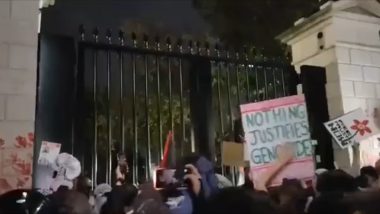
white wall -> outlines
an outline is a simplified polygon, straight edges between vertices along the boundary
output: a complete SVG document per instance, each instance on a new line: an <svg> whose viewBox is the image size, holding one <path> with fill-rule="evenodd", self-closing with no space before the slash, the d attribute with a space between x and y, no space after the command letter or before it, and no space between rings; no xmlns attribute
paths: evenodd
<svg viewBox="0 0 380 214"><path fill-rule="evenodd" d="M37 48L39 0L1 0L0 3L0 149L0 193L10 187L14 188L24 183L27 188L31 184L30 169L33 149L31 143L34 131L34 125L37 66ZM10 158L10 154L17 155L18 159L12 162ZM19 167L15 169L11 166L17 162ZM22 165L19 163L27 163Z"/></svg>
<svg viewBox="0 0 380 214"><path fill-rule="evenodd" d="M286 37L286 43L291 46L293 55L293 63L298 70L301 65L312 65L326 67L327 82L326 86L329 114L331 118L336 117L355 109L362 108L369 116L373 116L374 108L380 108L380 37L379 33L380 27L380 19L374 16L363 8L350 8L352 5L347 8L341 7L345 2L337 2L318 17L306 20L310 22L301 27L294 27L294 33L291 29ZM354 160L350 159L349 151L340 149L335 146L335 159L340 167L347 170L353 167L357 167L361 164L367 164L376 159L380 151L375 140L372 139L362 143L360 149L354 148ZM320 49L321 40L318 40L317 36L319 32L323 32L324 36L324 48ZM337 9L333 6L338 4L341 9ZM360 158L365 156L368 158Z"/></svg>

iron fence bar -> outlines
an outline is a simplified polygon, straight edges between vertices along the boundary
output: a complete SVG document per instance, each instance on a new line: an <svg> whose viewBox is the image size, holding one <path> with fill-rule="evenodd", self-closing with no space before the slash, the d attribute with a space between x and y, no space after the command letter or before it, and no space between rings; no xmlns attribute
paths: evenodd
<svg viewBox="0 0 380 214"><path fill-rule="evenodd" d="M168 84L169 96L169 109L170 127L171 132L172 130L173 135L172 139L173 141L171 145L172 146L170 150L171 161L172 163L174 158L175 152L175 134L173 118L173 99L172 94L173 96L172 87L172 70L171 66L172 66L171 58L169 55L167 59L168 73L168 78L169 86ZM171 52L172 51L172 47L170 38L168 37L166 42L167 44L167 48L168 52Z"/></svg>
<svg viewBox="0 0 380 214"><path fill-rule="evenodd" d="M227 79L227 93L228 111L229 116L230 130L228 131L233 132L234 128L234 125L232 111L231 93L231 89L230 72L230 64L227 63L226 65Z"/></svg>
<svg viewBox="0 0 380 214"><path fill-rule="evenodd" d="M93 93L94 113L94 142L93 146L92 163L92 184L94 188L97 184L98 159L97 157L98 141L98 110L97 89L97 71L97 50L94 50L93 57ZM94 38L95 42L98 42L98 31L96 28L94 31Z"/></svg>
<svg viewBox="0 0 380 214"><path fill-rule="evenodd" d="M76 85L79 81L82 84L79 90L78 86L77 84L75 95L76 97L76 104L81 103L79 104L83 105L83 101L79 101L79 93L83 93L84 75L84 71L85 71L84 67L85 63L84 64L85 57L85 53L84 48L82 45L78 45L78 61L76 75L76 80L75 78ZM86 171L85 165L85 161L83 149L83 142L80 142L80 149L78 153L76 154L81 163L81 170ZM80 40L83 41L84 39L84 27L80 26L79 30L80 36ZM73 143L75 140L76 135L77 137L76 127L77 129L76 124L72 124L75 126L73 135ZM83 115L82 112L80 114L76 113L76 117L78 118ZM75 107L77 105L74 105L74 109ZM83 111L82 108L83 108L82 106L81 111Z"/></svg>
<svg viewBox="0 0 380 214"><path fill-rule="evenodd" d="M220 83L221 79L220 75L221 71L221 63L218 63L217 66L217 81L218 99L218 112L220 127L220 137L219 142L220 144L223 140L224 136L224 126L222 112L222 104L221 89L221 85ZM222 173L224 176L226 172L225 171L224 166L222 166Z"/></svg>
<svg viewBox="0 0 380 214"><path fill-rule="evenodd" d="M236 68L235 75L236 75L237 91L237 96L238 104L241 104L240 92L240 88L239 73L239 63L237 63L235 64ZM239 55L237 52L236 54L236 58L238 61L239 57Z"/></svg>
<svg viewBox="0 0 380 214"><path fill-rule="evenodd" d="M246 85L246 94L247 102L250 102L250 89L249 74L249 69L250 69L248 64L245 64L245 69Z"/></svg>
<svg viewBox="0 0 380 214"><path fill-rule="evenodd" d="M120 75L120 99L121 109L120 113L121 121L121 128L120 132L121 136L121 149L123 153L126 152L126 145L125 134L126 136L125 129L126 125L125 114L125 104L124 99L125 101L124 92L124 56L123 52L119 52L119 61L120 65L119 69ZM123 46L124 44L124 34L121 30L119 33L119 37L120 45Z"/></svg>
<svg viewBox="0 0 380 214"><path fill-rule="evenodd" d="M161 92L160 87L161 89L160 76L160 57L159 55L155 55L156 57L156 83L157 95L156 93L157 99L157 115L158 129L159 149L159 160L162 160L163 156L163 133L162 126L161 107ZM156 51L159 52L160 50L160 44L159 39L160 38L156 37Z"/></svg>
<svg viewBox="0 0 380 214"><path fill-rule="evenodd" d="M284 70L282 66L281 72L282 84L283 96L287 96L288 95L288 91L286 89L285 83Z"/></svg>
<svg viewBox="0 0 380 214"><path fill-rule="evenodd" d="M76 69L74 75L74 87L72 99L72 108L73 114L71 118L71 143L70 147L71 151L71 154L75 156L75 151L74 147L76 140L76 127L77 127L76 123L77 117L77 113L75 109L75 106L78 106L78 69Z"/></svg>
<svg viewBox="0 0 380 214"><path fill-rule="evenodd" d="M277 98L278 96L277 89L276 85L277 87L276 74L277 69L275 66L273 69L272 67L273 79L273 84L274 94L274 98Z"/></svg>
<svg viewBox="0 0 380 214"><path fill-rule="evenodd" d="M107 171L106 176L106 183L112 184L111 178L112 176L112 121L111 100L111 53L108 49L107 53L107 57L106 61L107 67L107 106L108 104L107 111L107 158L106 167ZM111 43L111 32L107 30L107 38L110 45Z"/></svg>
<svg viewBox="0 0 380 214"><path fill-rule="evenodd" d="M259 101L261 100L260 97L260 92L259 81L259 77L258 70L256 66L253 67L253 68L255 75L256 91L256 97L255 101Z"/></svg>
<svg viewBox="0 0 380 214"><path fill-rule="evenodd" d="M219 63L217 71L217 80L218 96L218 102L219 114L219 118L221 130L222 137L224 134L224 125L222 117L223 117L222 114L222 106L221 89L221 83L220 85L221 77L220 75L221 71L221 66Z"/></svg>
<svg viewBox="0 0 380 214"><path fill-rule="evenodd" d="M180 97L180 114L181 132L180 151L182 157L184 154L184 150L185 132L185 128L184 109L184 102L183 95L184 97L183 82L183 75L182 60L183 59L179 58L179 71ZM181 40L180 42L179 40L178 43L179 52L182 53L183 49Z"/></svg>
<svg viewBox="0 0 380 214"><path fill-rule="evenodd" d="M224 129L222 107L221 89L221 83L220 85L221 79L221 75L220 77L221 69L221 63L217 63L217 81L218 99L218 107L219 119L221 135L221 138L223 138L224 134ZM220 51L219 53L218 47L214 48L217 50L217 55L220 56Z"/></svg>
<svg viewBox="0 0 380 214"><path fill-rule="evenodd" d="M230 70L230 64L228 63L226 63L227 81L227 93L228 111L229 116L230 130L228 131L232 132L229 134L233 133L234 127L234 125L232 111L231 95L231 91ZM235 178L235 167L230 167L231 174L232 178L232 182L235 186L236 183ZM229 53L227 51L227 58L229 57Z"/></svg>
<svg viewBox="0 0 380 214"><path fill-rule="evenodd" d="M264 87L265 85L264 90L265 96L263 96L263 98L264 100L269 98L268 93L268 89L267 76L267 72L265 68L266 67L262 67L262 69L264 73Z"/></svg>
<svg viewBox="0 0 380 214"><path fill-rule="evenodd" d="M134 153L133 157L134 159L133 163L134 171L133 181L136 185L138 182L139 173L138 164L138 150L139 152L138 145L138 133L137 114L136 93L136 57L134 53L131 54L132 60L132 104L133 124L133 131ZM137 46L136 35L132 33L132 37L134 46Z"/></svg>
<svg viewBox="0 0 380 214"><path fill-rule="evenodd" d="M149 106L149 79L148 60L148 55L144 55L144 59L145 79L145 117L146 127L147 147L147 155L146 174L145 176L147 181L150 179L151 161L151 148L150 129L150 125ZM148 38L145 34L144 37L144 44L145 48L148 48Z"/></svg>

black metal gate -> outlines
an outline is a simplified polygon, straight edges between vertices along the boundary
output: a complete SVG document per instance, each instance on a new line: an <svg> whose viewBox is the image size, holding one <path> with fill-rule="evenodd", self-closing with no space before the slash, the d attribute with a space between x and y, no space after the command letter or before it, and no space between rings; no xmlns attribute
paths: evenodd
<svg viewBox="0 0 380 214"><path fill-rule="evenodd" d="M135 34L127 38L122 31L114 37L109 30L103 35L95 29L90 35L82 31L78 49L78 66L76 90L76 111L73 123L73 134L72 145L74 154L80 158L85 172L92 176L94 183L111 182L113 175L112 171L116 163L116 154L121 151L127 153L131 173L129 179L134 182L151 178L151 169L162 159L164 142L169 131L173 131L174 137L171 159L172 163L193 152L198 152L220 163L220 143L224 140L239 140L239 104L271 99L294 94L296 85L288 79L294 77L294 69L285 62L274 60L251 61L246 52L240 53L223 50L217 45L201 44L197 42L167 39L162 43L159 38L149 38L145 34L140 41Z"/></svg>

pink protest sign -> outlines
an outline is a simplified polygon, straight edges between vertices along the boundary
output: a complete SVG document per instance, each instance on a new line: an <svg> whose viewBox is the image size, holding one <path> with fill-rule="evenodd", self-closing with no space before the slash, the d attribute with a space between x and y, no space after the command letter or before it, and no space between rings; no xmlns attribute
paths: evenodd
<svg viewBox="0 0 380 214"><path fill-rule="evenodd" d="M242 121L245 134L245 159L249 161L253 174L254 181L264 171L269 169L277 159L277 146L286 143L293 143L295 150L295 159L283 169L272 181L272 185L276 185L280 184L283 178L309 179L314 176L315 167L313 157L313 148L312 141L310 137L309 126L307 112L304 96L300 95L277 99L243 105L241 107Z"/></svg>

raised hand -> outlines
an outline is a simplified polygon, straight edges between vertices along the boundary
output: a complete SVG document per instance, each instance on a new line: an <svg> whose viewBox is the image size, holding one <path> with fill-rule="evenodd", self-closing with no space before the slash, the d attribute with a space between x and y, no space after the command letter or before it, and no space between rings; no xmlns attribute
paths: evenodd
<svg viewBox="0 0 380 214"><path fill-rule="evenodd" d="M201 189L201 180L202 178L200 174L195 166L191 164L188 164L184 167L189 170L189 173L184 176L184 179L190 181L192 185L192 191L197 195L200 193Z"/></svg>

